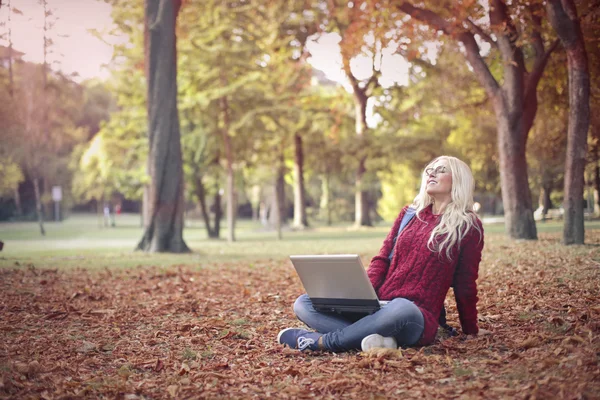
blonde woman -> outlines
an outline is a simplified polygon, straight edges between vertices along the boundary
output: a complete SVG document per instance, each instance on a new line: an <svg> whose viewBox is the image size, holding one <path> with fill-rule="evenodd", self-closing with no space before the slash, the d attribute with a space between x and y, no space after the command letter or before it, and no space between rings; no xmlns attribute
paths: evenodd
<svg viewBox="0 0 600 400"><path fill-rule="evenodd" d="M277 337L278 343L300 350L321 350L337 352L358 349L365 351L376 347L395 348L402 346L429 345L434 341L437 331L439 318L448 289L453 286L463 334L474 335L478 334L477 315L477 277L484 242L483 229L480 221L473 211L473 197L474 181L470 168L456 157L440 156L425 167L420 190L413 203L402 210L385 240L379 254L372 259L367 273L379 299L390 301L375 313L360 317L320 312L314 309L309 297L305 294L299 297L293 306L296 317L315 331L292 328L282 330ZM403 218L407 212L416 214L397 236Z"/></svg>

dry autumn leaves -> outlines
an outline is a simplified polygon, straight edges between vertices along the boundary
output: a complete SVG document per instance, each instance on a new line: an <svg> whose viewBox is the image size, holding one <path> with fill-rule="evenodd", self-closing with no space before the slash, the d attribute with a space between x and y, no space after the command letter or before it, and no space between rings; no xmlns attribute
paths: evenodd
<svg viewBox="0 0 600 400"><path fill-rule="evenodd" d="M291 304L302 288L288 262L281 260L253 264L231 263L199 269L188 266L116 268L95 272L80 269L52 270L32 265L0 270L0 398L120 398L124 399L191 398L466 398L600 398L600 231L587 232L588 245L568 248L560 245L558 235L542 235L541 240L500 245L487 241L479 281L480 295L479 310L480 326L488 333L472 339L440 337L432 347L368 353L327 354L301 353L277 345L274 340L280 328L301 325L292 315ZM458 327L455 304L450 293L447 300L450 323Z"/></svg>

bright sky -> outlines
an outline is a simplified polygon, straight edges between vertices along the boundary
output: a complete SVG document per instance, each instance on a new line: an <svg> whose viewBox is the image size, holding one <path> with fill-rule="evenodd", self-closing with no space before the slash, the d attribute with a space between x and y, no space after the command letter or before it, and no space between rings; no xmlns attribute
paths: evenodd
<svg viewBox="0 0 600 400"><path fill-rule="evenodd" d="M50 21L57 17L51 37L54 42L51 53L48 58L52 62L59 62L52 67L67 73L77 72L80 76L79 80L95 77L105 78L109 76L109 71L101 66L110 62L112 54L112 48L88 32L89 29L103 30L111 25L112 21L110 14L111 6L102 1L90 0L48 0L48 4L54 13ZM36 0L10 0L11 7L20 10L24 15L18 15L13 12L11 17L13 48L26 54L22 57L28 61L43 63L43 6ZM6 23L8 19L8 6L9 0L2 0L2 6L0 10L0 22ZM0 27L0 34L6 35L7 31L7 26ZM3 37L1 44L6 45L8 37Z"/></svg>
<svg viewBox="0 0 600 400"><path fill-rule="evenodd" d="M48 4L55 14L50 20L57 18L51 36L54 42L52 48L53 54L49 54L49 61L59 63L52 66L66 73L79 73L79 81L95 77L106 78L110 75L105 65L111 61L112 48L91 34L89 30L105 31L113 24L110 14L111 6L100 0L48 0ZM13 12L11 18L13 48L25 53L24 60L35 62L43 62L43 7L38 0L10 0L12 7L21 11L24 15L18 15ZM329 79L343 83L346 88L350 87L341 69L341 56L338 45L340 38L338 34L329 34L321 37L318 42L308 43L312 56L309 60L314 67L323 71ZM396 82L407 84L408 64L398 55L386 54L382 66L383 78L381 84L388 86ZM357 57L352 63L353 72L360 78L368 78L371 70L371 62L368 57L363 58ZM0 22L7 23L8 17L8 0L1 0L3 5L0 9ZM0 30L0 35L8 33L6 24ZM7 45L7 36L0 43Z"/></svg>

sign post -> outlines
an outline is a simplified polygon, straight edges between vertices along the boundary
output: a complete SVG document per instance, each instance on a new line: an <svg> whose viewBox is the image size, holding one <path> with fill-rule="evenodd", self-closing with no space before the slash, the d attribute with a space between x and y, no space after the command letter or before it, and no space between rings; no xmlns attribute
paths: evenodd
<svg viewBox="0 0 600 400"><path fill-rule="evenodd" d="M60 221L60 202L62 199L62 187L60 186L53 186L52 189L52 198L55 203L55 221Z"/></svg>

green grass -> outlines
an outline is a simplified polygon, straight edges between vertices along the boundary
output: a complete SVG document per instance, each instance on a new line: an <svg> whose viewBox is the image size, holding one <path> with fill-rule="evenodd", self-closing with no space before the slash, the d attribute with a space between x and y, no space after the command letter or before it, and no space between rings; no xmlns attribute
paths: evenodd
<svg viewBox="0 0 600 400"><path fill-rule="evenodd" d="M103 227L95 214L74 214L62 222L49 222L45 223L46 235L42 236L36 223L0 223L0 239L6 243L0 257L0 267L28 267L32 264L37 267L54 268L71 267L92 268L118 267L125 268L140 265L168 266L173 265L212 266L228 262L243 261L248 262L250 267L255 260L281 260L292 254L313 254L356 253L364 257L364 261L370 259L379 248L390 227L391 222L383 222L372 228L353 229L349 223L330 226L316 226L300 231L284 230L282 240L278 240L276 232L264 229L257 221L239 220L236 229L236 242L230 244L224 240L208 240L202 220L188 220L184 233L184 239L193 252L189 254L147 254L133 250L142 235L139 215L133 214L118 215L116 227ZM503 224L484 224L486 236L492 236L498 241L505 240ZM561 232L562 222L538 223L538 232ZM585 229L600 229L600 221L587 221ZM226 230L222 230L222 237L226 237Z"/></svg>

